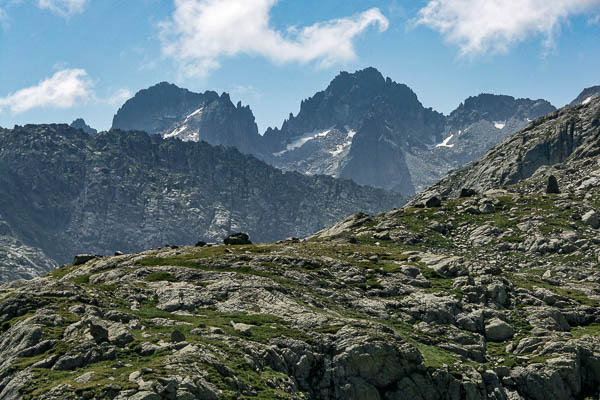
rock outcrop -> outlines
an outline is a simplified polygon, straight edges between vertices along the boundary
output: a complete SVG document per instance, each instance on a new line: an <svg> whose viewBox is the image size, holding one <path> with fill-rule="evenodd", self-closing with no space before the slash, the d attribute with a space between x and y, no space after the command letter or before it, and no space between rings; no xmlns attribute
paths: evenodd
<svg viewBox="0 0 600 400"><path fill-rule="evenodd" d="M95 129L86 124L85 120L81 119L83 118L78 118L71 123L70 126L75 129L80 129L84 131L85 133L90 134L96 134L98 131Z"/></svg>

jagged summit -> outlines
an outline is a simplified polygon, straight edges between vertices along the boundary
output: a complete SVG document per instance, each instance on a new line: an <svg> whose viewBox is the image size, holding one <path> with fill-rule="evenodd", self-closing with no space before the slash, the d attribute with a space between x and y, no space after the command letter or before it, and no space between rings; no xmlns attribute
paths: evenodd
<svg viewBox="0 0 600 400"><path fill-rule="evenodd" d="M525 126L531 121L554 110L553 106L545 100L516 99L511 96L484 94L466 99L449 117L423 106L414 91L407 86L384 77L377 69L370 67L353 73L341 71L324 90L301 102L299 112L288 117L279 128L269 128L263 136L259 136L253 113L248 106L234 105L227 94L218 95L213 92L195 94L165 82L140 92L125 104L115 117L114 128L138 129L188 141L206 140L209 144L232 146L245 153L251 154L285 171L296 171L309 175L322 174L350 179L358 183L394 190L405 196L410 196L442 178L446 173L480 157L490 148ZM135 123L124 123L130 117Z"/></svg>
<svg viewBox="0 0 600 400"><path fill-rule="evenodd" d="M144 131L153 134L158 134L166 138L178 138L185 141L198 141L203 140L213 145L222 145L234 147L245 153L254 154L261 152L258 143L260 138L253 113L248 106L234 105L231 101L229 94L224 93L220 95L213 91L207 91L203 93L195 93L166 82L162 82L154 86L140 91L120 108L113 119L112 129Z"/></svg>
<svg viewBox="0 0 600 400"><path fill-rule="evenodd" d="M526 99L516 99L512 96L491 94L486 93L476 96L467 98L459 107L450 114L448 118L448 125L454 128L478 122L482 120L504 124L510 119L527 120L532 120L556 110L548 101L541 99L536 100Z"/></svg>
<svg viewBox="0 0 600 400"><path fill-rule="evenodd" d="M73 128L83 130L85 133L90 134L96 134L98 131L95 129L86 124L85 120L81 118L79 118L75 120L69 125Z"/></svg>
<svg viewBox="0 0 600 400"><path fill-rule="evenodd" d="M264 136L269 151L276 156L266 160L281 168L298 170L307 173L323 173L355 180L360 183L391 189L406 194L414 193L414 187L407 168L403 152L409 146L425 147L437 143L441 138L444 122L443 114L424 108L413 91L405 85L394 82L389 78L384 78L382 74L374 68L368 68L354 73L342 72L334 78L325 90L317 93L309 99L302 101L299 113L285 121L280 129L269 129ZM379 123L368 123L369 120L379 120ZM382 170L381 163L389 167ZM394 144L393 148L389 148L390 143Z"/></svg>

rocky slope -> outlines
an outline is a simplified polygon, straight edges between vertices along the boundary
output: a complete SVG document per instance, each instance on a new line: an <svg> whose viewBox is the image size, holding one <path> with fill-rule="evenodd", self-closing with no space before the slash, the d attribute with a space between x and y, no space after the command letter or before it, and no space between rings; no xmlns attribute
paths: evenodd
<svg viewBox="0 0 600 400"><path fill-rule="evenodd" d="M69 398L159 399L275 398L305 399L489 399L558 400L596 398L600 395L600 220L599 108L600 101L562 110L538 121L488 154L493 159L515 139L511 152L522 152L525 166L533 148L543 148L551 158L561 194L546 194L547 167L514 183L491 179L489 191L453 199L428 198L427 207L417 204L371 217L358 213L307 239L257 245L188 247L169 246L140 253L93 259L81 265L63 267L42 278L0 286L0 398L64 399Z"/></svg>
<svg viewBox="0 0 600 400"><path fill-rule="evenodd" d="M140 91L120 108L113 119L112 130L138 130L153 134L159 134L166 138L177 138L187 141L205 141L213 145L232 146L247 154L257 154L261 150L258 143L260 139L253 115L248 106L242 107L241 102L235 106L231 101L228 94L224 93L220 96L215 92L209 91L202 94L191 92L168 83L162 82L152 87Z"/></svg>
<svg viewBox="0 0 600 400"><path fill-rule="evenodd" d="M0 208L7 236L40 250L57 263L67 263L77 252L89 252L107 255L119 250L130 252L172 243L192 244L199 240L209 241L220 240L233 231L248 231L258 242L311 234L343 217L362 210L376 212L404 204L404 200L395 194L328 177L309 177L296 173L284 173L234 149L211 146L205 143L187 143L177 140L167 140L146 133L113 131L90 135L64 125L29 125L0 132ZM7 266L8 258L2 258L4 280L25 277L33 264L48 272L55 262L28 261L27 251L21 254L23 271ZM0 252L13 254L14 241L0 248Z"/></svg>

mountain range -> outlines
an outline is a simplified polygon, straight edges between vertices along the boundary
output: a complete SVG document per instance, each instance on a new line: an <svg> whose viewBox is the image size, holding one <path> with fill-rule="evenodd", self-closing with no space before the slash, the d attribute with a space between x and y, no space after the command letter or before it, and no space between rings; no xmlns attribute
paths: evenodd
<svg viewBox="0 0 600 400"><path fill-rule="evenodd" d="M0 286L0 398L13 399L234 399L238 398L352 400L551 400L594 399L600 397L600 216L600 98L563 108L535 120L477 160L455 172L405 206L373 216L358 212L306 239L243 245L169 246L138 253L86 258L39 278ZM195 167L204 148L228 154L249 174L256 165L273 175L282 173L232 149L212 148L204 143L185 143L136 132L116 132L91 135L64 126L21 128L0 134L21 141L32 155L45 160L42 149L65 149L30 172L30 209L43 203L40 190L60 177L42 171L55 162L66 177L60 187L73 196L78 204L103 203L97 194L114 188L115 199L135 198L155 183L163 197L190 199L181 188L194 187L194 178L210 170L211 159ZM173 163L179 180L141 181L144 169L156 170ZM78 153L85 153L84 171L92 176L90 185L76 178L71 188L65 179L78 177ZM121 214L111 214L120 201L101 204L112 226L119 226ZM181 222L170 217L162 219L156 229L172 230ZM78 235L103 228L101 214ZM229 168L218 167L215 178L229 176ZM48 209L45 216L50 220L60 215L58 209ZM92 215L83 214L74 221L76 227ZM292 174L308 184L317 178ZM143 236L153 233L139 228L131 234ZM23 154L16 154L12 161L16 167ZM232 185L241 195L245 186ZM129 213L145 209L136 204ZM43 134L34 131L68 131Z"/></svg>
<svg viewBox="0 0 600 400"><path fill-rule="evenodd" d="M260 135L250 108L239 103L235 107L227 94L219 96L214 92L196 94L167 83L162 83L139 92L119 109L113 120L112 129L140 130L188 141L203 141L216 145L234 146L242 152L252 154L272 165L287 171L296 171L311 175L322 174L350 179L358 183L395 191L405 196L410 196L434 183L448 172L480 157L491 147L537 118L556 109L545 100L516 99L509 96L485 94L469 98L448 116L424 107L410 88L384 77L374 68L368 68L354 73L342 72L324 90L301 102L299 113L286 119L280 128L270 129Z"/></svg>

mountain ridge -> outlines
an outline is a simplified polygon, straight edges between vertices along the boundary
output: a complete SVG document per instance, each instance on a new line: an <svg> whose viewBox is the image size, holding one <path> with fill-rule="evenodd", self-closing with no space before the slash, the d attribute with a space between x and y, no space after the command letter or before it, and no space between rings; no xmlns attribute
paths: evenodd
<svg viewBox="0 0 600 400"><path fill-rule="evenodd" d="M41 250L58 263L68 263L76 253L89 252L106 255L118 250L128 252L175 243L192 244L199 240L219 241L234 231L248 231L255 241L272 241L291 236L306 236L344 216L359 211L375 212L404 204L406 200L395 194L324 176L309 177L293 172L284 173L249 155L244 155L234 148L211 146L205 142L184 142L139 132L110 131L91 135L65 125L28 125L0 132L0 181L5 189L0 195L0 208L13 237Z"/></svg>
<svg viewBox="0 0 600 400"><path fill-rule="evenodd" d="M251 109L247 106L233 106L230 100L218 102L214 110L200 108L200 101L177 112L180 116L154 132L187 140L206 140L210 143L237 147L242 152L252 154L274 166L287 171L298 171L308 175L323 174L351 179L359 183L395 191L407 196L415 194L441 178L449 171L476 159L491 147L523 127L531 120L555 110L551 104L543 100L516 99L511 96L483 94L467 98L455 111L446 116L422 105L417 96L409 87L384 77L377 69L370 67L353 73L340 72L325 89L302 101L299 112L288 117L279 128L269 128L260 136ZM212 124L204 123L205 119L219 119L223 115L228 115L227 122ZM187 98L191 92L180 88L182 97ZM114 119L119 120L124 110L120 109ZM141 92L145 96L148 92L140 91L130 102L134 102ZM128 127L143 130L144 124ZM367 123L373 119L381 120L379 124ZM174 85L170 85L172 91L178 90Z"/></svg>

